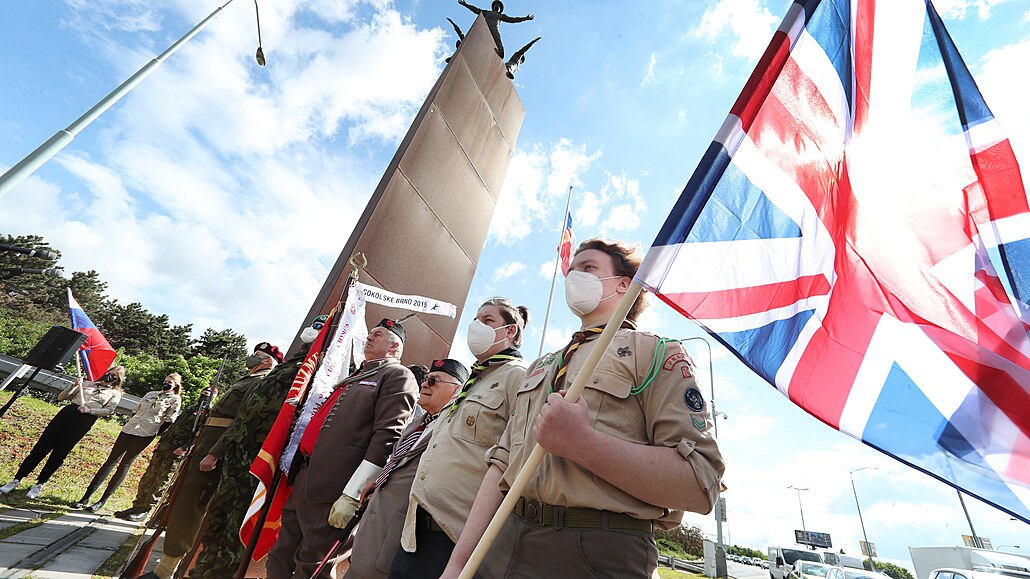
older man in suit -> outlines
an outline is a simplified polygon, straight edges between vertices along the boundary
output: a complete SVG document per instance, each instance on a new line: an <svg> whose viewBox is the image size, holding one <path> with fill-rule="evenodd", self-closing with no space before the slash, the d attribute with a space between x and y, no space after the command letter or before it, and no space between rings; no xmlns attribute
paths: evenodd
<svg viewBox="0 0 1030 579"><path fill-rule="evenodd" d="M365 360L357 372L341 383L313 416L302 437L295 461L300 469L282 513L282 525L276 543L270 552L267 567L269 579L308 579L332 547L339 533L329 525L332 510L336 524L342 518L349 520L357 509L361 489L378 477L412 412L418 391L412 371L400 364L405 334L403 327L394 320L384 319L370 331L364 348ZM335 579L335 565L326 565L318 576Z"/></svg>
<svg viewBox="0 0 1030 579"><path fill-rule="evenodd" d="M395 553L399 546L410 491L421 455L429 446L436 419L443 408L447 407L455 393L468 378L470 371L461 363L451 358L432 361L429 374L420 386L418 408L402 434L390 459L379 477L363 489L363 498L370 501L354 537L350 566L345 578L362 579L387 578Z"/></svg>

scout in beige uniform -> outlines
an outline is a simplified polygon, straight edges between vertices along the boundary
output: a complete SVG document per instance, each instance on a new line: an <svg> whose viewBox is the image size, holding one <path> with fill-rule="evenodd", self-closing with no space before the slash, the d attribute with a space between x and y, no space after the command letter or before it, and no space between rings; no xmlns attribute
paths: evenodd
<svg viewBox="0 0 1030 579"><path fill-rule="evenodd" d="M525 374L525 365L517 348L521 345L529 313L523 305L517 307L505 298L494 298L482 304L468 330L467 342L477 361L455 402L442 413L432 443L420 462L412 488L401 543L390 574L390 578L436 578L443 571L455 542L460 535L487 467L485 457L487 450L496 444L510 417L516 388Z"/></svg>
<svg viewBox="0 0 1030 579"><path fill-rule="evenodd" d="M428 374L420 383L420 392L416 410L395 446L389 460L375 481L368 483L362 491L362 500L369 500L369 505L355 533L350 565L344 578L359 579L386 578L399 545L404 516L408 506L410 491L421 456L429 446L440 413L448 407L454 395L467 379L470 371L460 362L452 359L433 360Z"/></svg>
<svg viewBox="0 0 1030 579"><path fill-rule="evenodd" d="M682 511L710 512L718 495L724 464L710 429L709 411L694 379L694 364L678 344L635 329L632 322L643 308L642 300L635 305L576 403L566 402L558 392L574 380L595 340L629 286L640 260L631 247L592 239L579 246L566 282L566 300L584 326L565 349L535 361L518 389L512 417L497 446L489 453L490 468L443 577L457 577L535 443L548 451L486 559L483 574L510 577L651 577L658 563L652 528L671 528L680 522Z"/></svg>

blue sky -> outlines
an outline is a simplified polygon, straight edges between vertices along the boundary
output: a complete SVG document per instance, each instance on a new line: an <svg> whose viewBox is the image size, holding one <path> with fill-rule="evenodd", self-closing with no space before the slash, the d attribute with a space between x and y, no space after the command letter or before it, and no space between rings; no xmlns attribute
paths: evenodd
<svg viewBox="0 0 1030 579"><path fill-rule="evenodd" d="M134 301L197 329L232 327L256 341L286 342L292 337L420 104L454 47L448 16L467 29L473 15L454 2L263 1L260 11L267 68L253 64L255 41L253 2L235 1L203 31L56 157L0 201L0 233L43 235L63 252L67 271L95 269L110 283L109 294L123 302ZM605 234L648 246L789 6L787 1L526 2L507 2L509 15L536 14L535 21L501 27L508 52L541 35L515 80L527 114L469 299L472 309L485 298L501 293L530 307L534 315L524 352L536 356L566 192L573 185L573 214L579 239ZM954 491L825 426L793 405L717 347L714 377L721 445L727 458L728 539L755 548L792 542L800 521L797 485L807 529L831 533L836 546L855 554L861 535L847 468L875 467L854 474L867 533L882 557L908 563L907 545L957 544L969 530ZM0 17L0 169L11 166L90 107L214 9L216 2L119 0L4 2ZM1030 58L1030 3L1025 0L951 0L934 2L1021 160L1030 158L1030 114L1025 111L1025 64ZM1030 529L972 498L966 500L977 532L999 545L1020 545L1030 554ZM644 319L645 326L678 338L700 335L695 325L657 304ZM560 286L544 347L560 348L576 323L562 303ZM689 516L687 520L714 534L712 517ZM696 341L687 344L703 368L706 350ZM459 334L454 355L470 359Z"/></svg>

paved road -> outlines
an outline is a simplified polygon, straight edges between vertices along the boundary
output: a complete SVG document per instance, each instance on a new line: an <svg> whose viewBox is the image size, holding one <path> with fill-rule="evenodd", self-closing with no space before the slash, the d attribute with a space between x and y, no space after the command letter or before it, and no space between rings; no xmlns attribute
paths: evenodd
<svg viewBox="0 0 1030 579"><path fill-rule="evenodd" d="M769 579L769 571L763 568L749 565L742 564L727 560L727 568L728 574L736 579Z"/></svg>

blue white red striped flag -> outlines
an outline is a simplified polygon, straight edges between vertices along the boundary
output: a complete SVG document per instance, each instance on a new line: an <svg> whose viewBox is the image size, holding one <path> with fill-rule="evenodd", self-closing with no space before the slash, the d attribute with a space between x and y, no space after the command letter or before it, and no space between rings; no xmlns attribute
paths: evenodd
<svg viewBox="0 0 1030 579"><path fill-rule="evenodd" d="M83 310L73 295L71 289L68 287L68 296L72 328L87 335L87 340L80 346L78 354L80 358L86 378L91 381L96 381L107 371L114 360L118 356L116 352Z"/></svg>
<svg viewBox="0 0 1030 579"><path fill-rule="evenodd" d="M1030 523L1030 255L1030 210L1020 171L1009 142L992 115L931 2L920 0L799 0L794 3L648 253L635 281L703 326L763 378L820 421Z"/></svg>
<svg viewBox="0 0 1030 579"><path fill-rule="evenodd" d="M571 263L573 251L575 244L575 237L572 224L571 209L567 214L558 251L561 267L563 275L567 276Z"/></svg>

